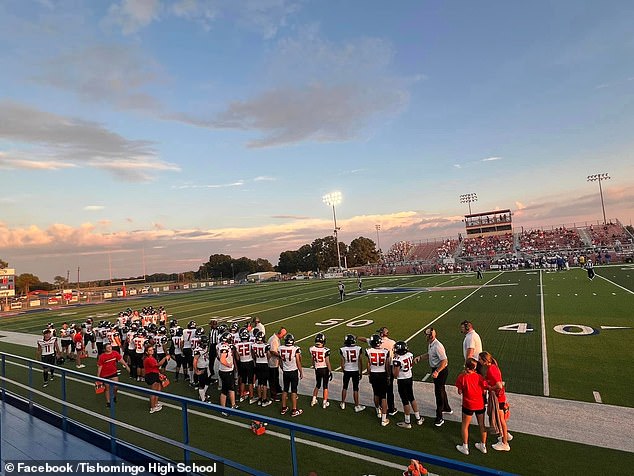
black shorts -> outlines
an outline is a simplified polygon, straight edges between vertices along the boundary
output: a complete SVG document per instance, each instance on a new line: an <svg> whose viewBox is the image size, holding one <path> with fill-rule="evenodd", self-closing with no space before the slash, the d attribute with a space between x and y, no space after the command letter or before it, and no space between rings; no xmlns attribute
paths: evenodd
<svg viewBox="0 0 634 476"><path fill-rule="evenodd" d="M373 393L379 400L386 399L387 395L388 380L386 372L371 372L369 378L373 389Z"/></svg>
<svg viewBox="0 0 634 476"><path fill-rule="evenodd" d="M96 343L98 354L102 354L104 351L104 343L102 342L98 342Z"/></svg>
<svg viewBox="0 0 634 476"><path fill-rule="evenodd" d="M352 380L353 388L354 393L359 391L359 387L360 375L358 371L344 371L343 378L343 389L346 390L348 389L349 381Z"/></svg>
<svg viewBox="0 0 634 476"><path fill-rule="evenodd" d="M67 339L63 339L62 341L61 339L61 346L62 348L66 348L72 345L72 340Z"/></svg>
<svg viewBox="0 0 634 476"><path fill-rule="evenodd" d="M397 386L399 395L403 404L404 405L408 405L415 400L413 390L413 380L411 377L406 379L397 379Z"/></svg>
<svg viewBox="0 0 634 476"><path fill-rule="evenodd" d="M299 380L299 370L294 370L292 371L283 371L283 392L288 393L290 388L291 393L297 393L298 384Z"/></svg>
<svg viewBox="0 0 634 476"><path fill-rule="evenodd" d="M485 413L485 408L483 408L480 410L472 410L468 409L463 406L462 408L462 412L464 415L471 416L475 413L477 415L481 415Z"/></svg>
<svg viewBox="0 0 634 476"><path fill-rule="evenodd" d="M190 348L184 348L182 349L183 357L183 363L189 367L193 367L193 350Z"/></svg>
<svg viewBox="0 0 634 476"><path fill-rule="evenodd" d="M316 379L315 388L320 389L323 383L324 390L328 389L329 377L330 372L327 367L322 368L315 368L315 377Z"/></svg>
<svg viewBox="0 0 634 476"><path fill-rule="evenodd" d="M219 371L219 376L221 383L221 393L228 396L229 391L235 391L235 386L234 371Z"/></svg>
<svg viewBox="0 0 634 476"><path fill-rule="evenodd" d="M132 358L132 362L135 367L143 369L144 365L143 364L143 360L144 354L135 352Z"/></svg>
<svg viewBox="0 0 634 476"><path fill-rule="evenodd" d="M159 373L153 372L154 373L146 374L144 378L146 383L151 386L152 385L160 382Z"/></svg>
<svg viewBox="0 0 634 476"><path fill-rule="evenodd" d="M269 377L269 368L267 363L260 364L256 364L255 368L255 372L259 386L264 386L266 388Z"/></svg>
<svg viewBox="0 0 634 476"><path fill-rule="evenodd" d="M253 360L246 362L242 362L238 361L238 373L242 383L248 385L252 384L253 380L253 376L255 371L255 368Z"/></svg>
<svg viewBox="0 0 634 476"><path fill-rule="evenodd" d="M155 357L157 361L158 362L159 362L164 358L166 354L164 353L157 353ZM164 364L159 367L164 368L165 368L167 364L167 359Z"/></svg>
<svg viewBox="0 0 634 476"><path fill-rule="evenodd" d="M207 372L207 368L202 369L198 368L197 371L201 371L203 372L197 375L198 379L198 387L201 389L205 388L204 387L209 385L210 379Z"/></svg>
<svg viewBox="0 0 634 476"><path fill-rule="evenodd" d="M117 377L117 373L111 375L100 377L106 379L110 379L116 377Z"/></svg>
<svg viewBox="0 0 634 476"><path fill-rule="evenodd" d="M173 356L176 363L176 367L178 368L182 366L184 363L184 359L182 354L174 354L174 356Z"/></svg>
<svg viewBox="0 0 634 476"><path fill-rule="evenodd" d="M55 365L56 363L56 358L55 354L50 354L48 355L43 355L41 356L41 360L44 364ZM49 367L43 366L43 368L47 368Z"/></svg>
<svg viewBox="0 0 634 476"><path fill-rule="evenodd" d="M93 334L84 334L84 344L86 345L90 342L95 343L95 335Z"/></svg>

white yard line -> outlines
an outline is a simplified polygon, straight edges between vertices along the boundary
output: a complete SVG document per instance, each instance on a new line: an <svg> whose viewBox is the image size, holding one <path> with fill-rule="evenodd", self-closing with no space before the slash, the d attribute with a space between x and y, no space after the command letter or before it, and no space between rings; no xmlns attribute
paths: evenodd
<svg viewBox="0 0 634 476"><path fill-rule="evenodd" d="M539 274L540 302L541 330L542 354L543 389L544 396L549 397L549 384L548 361L547 353L546 330L545 322L544 301L542 271L540 270Z"/></svg>
<svg viewBox="0 0 634 476"><path fill-rule="evenodd" d="M598 274L596 274L596 276L606 281L631 294L634 294L634 291L633 291L618 284Z"/></svg>
<svg viewBox="0 0 634 476"><path fill-rule="evenodd" d="M474 294L482 288L498 277L504 273L500 272L495 276L481 286L475 289L469 294L448 309L437 317L428 323L405 340L405 342L408 342L426 329L440 319Z"/></svg>

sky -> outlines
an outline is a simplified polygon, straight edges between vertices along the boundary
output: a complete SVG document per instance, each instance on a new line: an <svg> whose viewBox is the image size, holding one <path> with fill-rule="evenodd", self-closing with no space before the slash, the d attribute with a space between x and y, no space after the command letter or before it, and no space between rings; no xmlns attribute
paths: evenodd
<svg viewBox="0 0 634 476"><path fill-rule="evenodd" d="M515 227L534 228L603 220L598 183L586 181L589 174L610 173L602 185L607 218L631 224L634 212L634 1L584 2L569 0L532 2L427 0L325 2L317 0L130 0L104 1L6 0L0 5L0 257L19 273L31 273L50 283L57 275L90 280L195 270L215 253L278 262L279 254L333 233L333 210L322 202L323 195L339 190L343 200L335 207L340 240L348 244L360 235L373 239L385 250L400 239L413 241L458 235L469 206L459 201L460 194L477 193L472 212L511 208Z"/></svg>

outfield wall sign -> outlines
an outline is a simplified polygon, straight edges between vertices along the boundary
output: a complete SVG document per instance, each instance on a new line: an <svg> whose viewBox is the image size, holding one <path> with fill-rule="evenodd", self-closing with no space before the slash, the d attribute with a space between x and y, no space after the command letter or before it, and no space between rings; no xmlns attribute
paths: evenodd
<svg viewBox="0 0 634 476"><path fill-rule="evenodd" d="M5 268L0 270L0 297L8 297L15 296L15 269Z"/></svg>

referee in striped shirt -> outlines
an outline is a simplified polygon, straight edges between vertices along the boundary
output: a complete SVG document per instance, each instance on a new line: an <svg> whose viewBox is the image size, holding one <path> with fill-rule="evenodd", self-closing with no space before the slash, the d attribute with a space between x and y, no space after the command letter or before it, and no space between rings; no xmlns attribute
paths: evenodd
<svg viewBox="0 0 634 476"><path fill-rule="evenodd" d="M214 374L214 363L216 362L217 352L217 345L219 341L218 321L212 318L209 323L210 327L209 334L209 373L211 377L212 382L217 380Z"/></svg>

